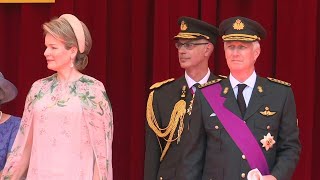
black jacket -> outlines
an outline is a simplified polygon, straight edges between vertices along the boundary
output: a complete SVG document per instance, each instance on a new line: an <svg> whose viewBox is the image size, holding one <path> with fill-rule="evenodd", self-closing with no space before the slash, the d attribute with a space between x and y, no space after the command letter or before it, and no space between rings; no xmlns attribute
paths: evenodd
<svg viewBox="0 0 320 180"><path fill-rule="evenodd" d="M194 128L192 124L193 111L198 108L195 105L196 98L195 98L193 107L192 112L190 116L186 113L184 120L184 130L182 134L181 140L178 145L176 141L172 142L170 147L164 158L161 163L160 160L161 152L158 140L155 134L151 129L147 123L146 126L146 134L145 138L146 148L145 153L144 176L144 180L154 180L158 179L169 180L185 180L182 172L181 159L183 151L186 141L190 141L188 134L194 129L198 130L200 128ZM187 83L184 76L174 81L164 85L154 91L153 103L153 107L154 113L159 125L163 128L167 127L174 106L181 98L181 90L184 85L188 88ZM188 108L192 97L191 91L187 90L186 95L186 108ZM165 145L165 141L159 137L160 142L163 148ZM212 74L211 74L209 80L218 78ZM177 134L175 131L175 138Z"/></svg>
<svg viewBox="0 0 320 180"><path fill-rule="evenodd" d="M279 180L290 180L298 162L301 146L299 139L299 129L297 125L296 108L293 93L290 87L269 80L265 78L257 77L255 85L244 118L246 124L256 138L266 158L271 174ZM188 174L189 168L193 166L189 162L193 160L192 164L202 164L204 169L195 173L197 178L202 175L202 180L226 180L247 179L247 174L251 169L245 157L236 145L221 123L217 116L211 116L214 112L201 92L197 90L196 97L200 107L200 111L194 113L193 121L202 124L197 126L200 131L204 131L204 133L198 133L199 137L201 143L191 144L195 142L190 141L186 146L183 159L183 171L186 177L193 176L193 174ZM222 87L221 96L225 97L224 107L231 111L236 115L241 118L241 114L232 88L229 79L223 79L220 83ZM267 151L260 142L269 132L274 137L275 143L272 148ZM259 113L265 111L265 107L269 107L271 112L276 112L274 115L266 116ZM192 151L197 145L199 149L205 147L205 151L199 151L196 157ZM227 86L228 92L223 94Z"/></svg>

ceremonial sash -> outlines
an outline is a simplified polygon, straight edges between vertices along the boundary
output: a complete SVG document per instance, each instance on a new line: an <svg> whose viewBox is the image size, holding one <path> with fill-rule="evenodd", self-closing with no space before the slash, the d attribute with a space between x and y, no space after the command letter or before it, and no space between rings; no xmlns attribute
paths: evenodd
<svg viewBox="0 0 320 180"><path fill-rule="evenodd" d="M251 169L258 168L262 175L266 175L270 174L267 162L261 149L257 141L252 133L243 120L224 107L225 98L220 96L222 88L220 84L213 84L215 85L208 86L200 89L209 104L215 113L226 130L238 147L243 154L245 155Z"/></svg>

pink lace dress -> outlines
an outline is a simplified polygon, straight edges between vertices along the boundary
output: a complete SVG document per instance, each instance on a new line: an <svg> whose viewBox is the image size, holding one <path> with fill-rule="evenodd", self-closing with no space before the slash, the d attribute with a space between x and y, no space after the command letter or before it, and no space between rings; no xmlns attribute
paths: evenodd
<svg viewBox="0 0 320 180"><path fill-rule="evenodd" d="M20 130L17 135L17 139L13 146L12 151L9 157L3 172L3 177L10 179L17 165L21 160L23 149L27 140L28 133L33 125L33 135L32 146L30 155L30 161L27 174L27 179L34 180L74 180L91 180L93 177L95 162L98 166L100 179L112 180L112 155L111 151L113 132L113 120L111 106L102 83L91 77L84 75L79 80L70 83L64 86L60 84L55 75L35 82L28 95L22 120Z"/></svg>

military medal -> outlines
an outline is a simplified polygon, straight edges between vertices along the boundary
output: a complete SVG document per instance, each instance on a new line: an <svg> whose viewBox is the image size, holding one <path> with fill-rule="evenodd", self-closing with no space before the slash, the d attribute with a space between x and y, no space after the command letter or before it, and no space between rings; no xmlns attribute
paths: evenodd
<svg viewBox="0 0 320 180"><path fill-rule="evenodd" d="M274 136L270 136L272 135L269 133L265 136L264 137L264 138L259 141L263 144L262 147L264 147L266 150L267 151L271 148L272 148L276 141L274 140Z"/></svg>

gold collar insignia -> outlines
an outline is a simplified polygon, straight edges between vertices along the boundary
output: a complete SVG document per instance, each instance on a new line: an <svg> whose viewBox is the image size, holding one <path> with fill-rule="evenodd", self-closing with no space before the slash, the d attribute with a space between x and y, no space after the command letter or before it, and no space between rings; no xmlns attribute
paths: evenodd
<svg viewBox="0 0 320 180"><path fill-rule="evenodd" d="M185 85L182 87L181 98L185 98L186 96L186 85Z"/></svg>
<svg viewBox="0 0 320 180"><path fill-rule="evenodd" d="M225 87L223 91L223 94L227 94L229 89L228 87Z"/></svg>

